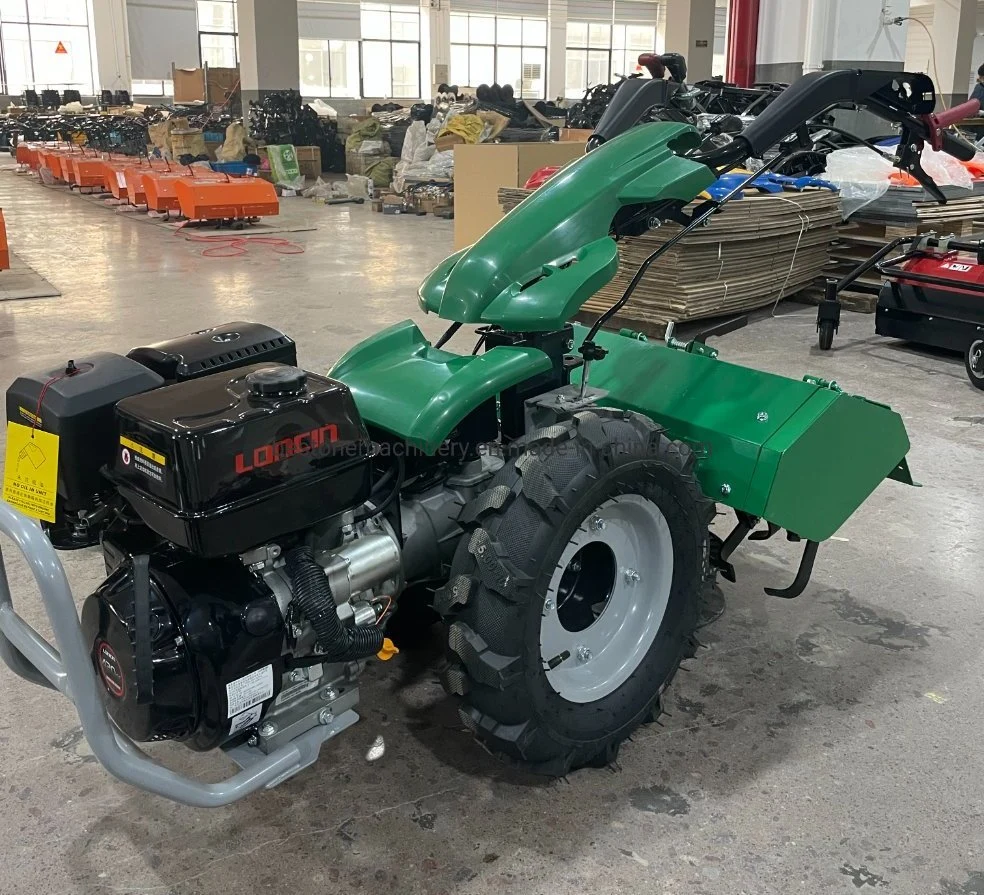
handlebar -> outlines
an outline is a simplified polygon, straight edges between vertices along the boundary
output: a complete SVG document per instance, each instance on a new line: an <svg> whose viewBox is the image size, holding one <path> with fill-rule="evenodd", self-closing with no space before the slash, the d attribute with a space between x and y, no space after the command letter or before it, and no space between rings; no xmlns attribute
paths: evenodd
<svg viewBox="0 0 984 895"><path fill-rule="evenodd" d="M946 128L958 123L966 118L976 116L980 110L981 106L980 101L975 99L971 99L966 102L939 113L934 116L937 125L942 128Z"/></svg>

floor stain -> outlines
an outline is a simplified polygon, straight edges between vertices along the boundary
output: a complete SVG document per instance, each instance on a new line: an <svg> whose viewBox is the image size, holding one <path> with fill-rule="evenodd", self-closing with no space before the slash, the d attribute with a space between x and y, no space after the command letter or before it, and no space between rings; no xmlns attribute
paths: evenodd
<svg viewBox="0 0 984 895"><path fill-rule="evenodd" d="M859 603L847 590L827 590L829 597L825 602L832 607L838 620L814 624L796 638L795 649L798 657L812 664L823 666L835 666L841 663L843 654L851 650L858 641L894 652L900 652L926 648L930 645L930 636L934 633L947 634L946 629L938 626L913 624L903 617L878 614L872 607Z"/></svg>
<svg viewBox="0 0 984 895"><path fill-rule="evenodd" d="M984 895L984 871L973 871L969 874L966 882L962 884L945 879L941 879L939 895Z"/></svg>
<svg viewBox="0 0 984 895"><path fill-rule="evenodd" d="M79 746L83 746L87 751L89 745L85 742L83 728L79 726L69 730L52 740L50 744L54 747L63 751L76 761L87 763L96 761L95 756L88 751L80 753Z"/></svg>
<svg viewBox="0 0 984 895"><path fill-rule="evenodd" d="M966 422L972 425L984 425L984 416L973 417L969 416L959 416L952 418L953 421Z"/></svg>
<svg viewBox="0 0 984 895"><path fill-rule="evenodd" d="M881 876L870 871L864 866L858 867L854 867L845 862L840 869L841 873L851 878L851 880L856 888L860 889L866 887L886 887L890 884L881 877Z"/></svg>
<svg viewBox="0 0 984 895"><path fill-rule="evenodd" d="M414 812L411 816L411 820L424 830L433 831L437 815L435 813L422 811L419 806L415 806Z"/></svg>
<svg viewBox="0 0 984 895"><path fill-rule="evenodd" d="M630 803L638 810L656 814L665 814L671 816L682 816L688 814L691 806L688 800L682 795L662 784L634 789L630 793Z"/></svg>
<svg viewBox="0 0 984 895"><path fill-rule="evenodd" d="M676 706L685 714L696 717L704 714L705 704L699 701L690 699L679 695L676 699Z"/></svg>

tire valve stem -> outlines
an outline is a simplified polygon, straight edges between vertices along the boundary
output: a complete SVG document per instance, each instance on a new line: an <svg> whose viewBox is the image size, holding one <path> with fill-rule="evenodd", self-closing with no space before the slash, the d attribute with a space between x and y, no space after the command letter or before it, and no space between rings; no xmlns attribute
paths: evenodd
<svg viewBox="0 0 984 895"><path fill-rule="evenodd" d="M553 670L568 659L570 658L571 654L569 650L565 650L547 662L546 665L548 671Z"/></svg>

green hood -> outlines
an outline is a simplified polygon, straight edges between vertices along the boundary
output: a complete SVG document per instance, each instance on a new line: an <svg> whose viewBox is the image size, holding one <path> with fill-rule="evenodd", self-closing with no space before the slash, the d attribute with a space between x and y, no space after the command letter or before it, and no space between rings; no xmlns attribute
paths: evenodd
<svg viewBox="0 0 984 895"><path fill-rule="evenodd" d="M452 321L480 324L497 324L510 331L546 331L559 328L577 312L581 305L616 274L618 263L617 245L609 235L611 224L620 207L670 199L691 201L715 180L708 167L676 155L698 145L697 132L689 125L661 123L639 126L570 164L496 224L476 244L449 257L428 276L418 292L421 309Z"/></svg>

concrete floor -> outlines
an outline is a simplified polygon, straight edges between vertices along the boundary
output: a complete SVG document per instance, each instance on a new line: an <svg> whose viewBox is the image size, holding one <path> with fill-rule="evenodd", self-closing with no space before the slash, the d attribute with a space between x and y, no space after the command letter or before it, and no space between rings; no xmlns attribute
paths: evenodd
<svg viewBox="0 0 984 895"><path fill-rule="evenodd" d="M984 394L970 388L958 359L914 351L874 336L872 318L848 313L832 355L816 351L812 310L792 305L718 342L727 359L794 376L810 371L898 408L913 442L910 464L921 490L887 482L821 551L814 581L801 599L787 603L763 595L762 586L791 580L798 553L784 541L753 544L737 555L738 585L723 584L728 611L702 634L707 646L669 691L666 726L644 728L622 751L619 770L583 771L552 785L519 776L488 758L462 730L432 671L433 656L403 656L363 678L362 722L324 751L320 763L278 788L221 811L194 811L151 797L111 780L89 754L69 703L0 671L0 838L4 843L0 893L150 893L184 895L262 892L646 893L705 895L851 892L871 889L915 895L969 895L984 892L984 689L981 685L984 576ZM362 337L405 316L418 317L414 292L420 277L451 248L451 225L431 218L392 218L349 206L326 208L300 200L284 202L284 221L319 229L292 235L307 251L282 257L255 246L244 259L202 259L200 246L0 170L0 199L12 248L65 293L62 298L0 303L0 382L96 348L116 350L218 323L250 318L281 326L299 342L302 364L320 370ZM217 779L231 769L221 754L193 755L177 744L151 750L170 766ZM62 554L77 594L84 595L102 575L98 554ZM23 565L6 552L21 611L42 626ZM363 753L378 733L386 738L386 756L370 766ZM440 321L421 320L425 333L438 334Z"/></svg>

